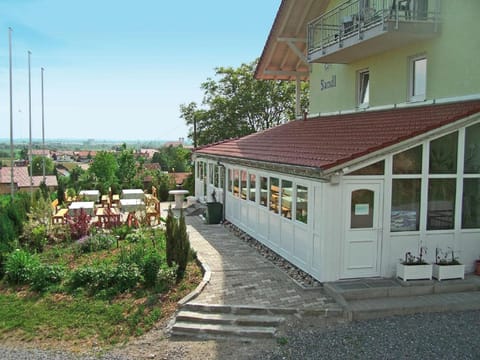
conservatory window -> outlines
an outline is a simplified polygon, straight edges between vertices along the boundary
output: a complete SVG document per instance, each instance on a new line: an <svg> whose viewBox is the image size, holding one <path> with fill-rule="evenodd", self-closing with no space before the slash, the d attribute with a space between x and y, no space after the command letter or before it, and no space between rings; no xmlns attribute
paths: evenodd
<svg viewBox="0 0 480 360"><path fill-rule="evenodd" d="M233 183L232 174L232 170L230 169L228 169L227 188L228 192L232 193L232 181Z"/></svg>
<svg viewBox="0 0 480 360"><path fill-rule="evenodd" d="M292 181L286 180L282 180L281 184L282 184L281 208L281 212L282 216L288 219L292 219Z"/></svg>
<svg viewBox="0 0 480 360"><path fill-rule="evenodd" d="M249 194L248 199L253 202L257 201L256 200L256 175L254 174L249 174Z"/></svg>
<svg viewBox="0 0 480 360"><path fill-rule="evenodd" d="M239 195L239 170L235 169L234 171L233 169L233 192L234 196L238 197Z"/></svg>
<svg viewBox="0 0 480 360"><path fill-rule="evenodd" d="M465 135L465 145L464 152L465 150L464 163L464 174L480 174L480 123L476 124L466 128Z"/></svg>
<svg viewBox="0 0 480 360"><path fill-rule="evenodd" d="M467 178L469 179L464 179L463 186L462 218L462 228L466 229L473 228L480 228L480 178Z"/></svg>
<svg viewBox="0 0 480 360"><path fill-rule="evenodd" d="M296 192L296 220L298 221L306 224L308 219L308 188L304 186L300 185L297 185Z"/></svg>
<svg viewBox="0 0 480 360"><path fill-rule="evenodd" d="M452 178L450 179L429 179L428 192L427 228L428 230L454 229L455 210L456 179Z"/></svg>
<svg viewBox="0 0 480 360"><path fill-rule="evenodd" d="M268 195L268 178L266 177L260 177L260 205L267 207Z"/></svg>
<svg viewBox="0 0 480 360"><path fill-rule="evenodd" d="M392 184L392 198L391 221L391 232L408 231L419 231L420 215L421 183L421 179L393 179Z"/></svg>
<svg viewBox="0 0 480 360"><path fill-rule="evenodd" d="M278 213L279 211L279 180L278 178L270 177L270 204L269 209L273 212Z"/></svg>
<svg viewBox="0 0 480 360"><path fill-rule="evenodd" d="M405 151L404 151L393 156L393 174L421 174L422 170L422 147L421 145Z"/></svg>
<svg viewBox="0 0 480 360"><path fill-rule="evenodd" d="M241 170L240 173L240 193L241 199L244 199L245 201L247 194L247 174L245 170Z"/></svg>
<svg viewBox="0 0 480 360"><path fill-rule="evenodd" d="M429 174L455 174L457 171L457 159L458 137L458 133L454 132L432 141L430 143L429 166Z"/></svg>

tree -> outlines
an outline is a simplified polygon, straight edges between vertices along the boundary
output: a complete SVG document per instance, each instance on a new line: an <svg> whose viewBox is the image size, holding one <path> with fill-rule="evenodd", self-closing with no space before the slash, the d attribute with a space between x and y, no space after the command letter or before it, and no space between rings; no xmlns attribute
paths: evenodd
<svg viewBox="0 0 480 360"><path fill-rule="evenodd" d="M124 143L120 154L117 159L118 164L117 175L118 180L120 184L123 188L129 188L134 187L134 180L137 173L137 169L135 159L133 152L133 149L127 149L126 144Z"/></svg>
<svg viewBox="0 0 480 360"><path fill-rule="evenodd" d="M189 171L190 150L186 149L182 146L169 146L158 149L160 150L154 154L152 158L152 163L159 163L162 170L170 172L185 172Z"/></svg>
<svg viewBox="0 0 480 360"><path fill-rule="evenodd" d="M239 68L221 67L215 69L218 80L210 79L200 85L204 92L202 105L206 108L200 109L196 103L192 102L187 105L180 105L181 116L189 126L196 126L196 141L198 145L208 144L230 138L243 136L275 126L295 118L295 84L291 82L258 80L254 79L254 72L257 62L253 62L249 64L242 64ZM305 82L302 86L302 107L306 108L308 102L307 98L308 86ZM191 127L189 137L193 138L194 134Z"/></svg>
<svg viewBox="0 0 480 360"><path fill-rule="evenodd" d="M99 151L96 155L87 172L89 175L93 176L94 186L97 189L102 193L108 193L108 188L117 182L117 176L118 164L113 153L104 151Z"/></svg>
<svg viewBox="0 0 480 360"><path fill-rule="evenodd" d="M48 157L40 156L34 156L32 160L32 175L34 176L38 176L43 175L43 162L45 159L45 174L48 175L53 175L55 166L54 165L53 160Z"/></svg>

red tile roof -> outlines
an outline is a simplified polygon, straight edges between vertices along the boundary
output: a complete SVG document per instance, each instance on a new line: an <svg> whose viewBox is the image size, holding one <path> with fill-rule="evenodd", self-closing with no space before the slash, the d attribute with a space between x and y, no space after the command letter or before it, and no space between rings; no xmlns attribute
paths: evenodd
<svg viewBox="0 0 480 360"><path fill-rule="evenodd" d="M317 168L325 170L440 127L480 112L480 100L419 106L327 116L294 121L257 133L240 138L202 147L196 150L196 154L206 154L274 163Z"/></svg>
<svg viewBox="0 0 480 360"><path fill-rule="evenodd" d="M29 174L28 167L14 167L14 182L18 188L25 188L30 187L30 179ZM2 167L0 170L0 184L10 184L11 178L11 167ZM45 178L45 182L48 187L54 187L58 186L57 179L55 175L47 175ZM34 187L38 187L43 180L43 176L33 176L32 179L33 184L31 185Z"/></svg>
<svg viewBox="0 0 480 360"><path fill-rule="evenodd" d="M18 187L25 187L30 186L30 180L27 166L23 166L21 167L13 167L14 172L13 175L14 183L16 183ZM2 167L0 170L0 183L11 183L11 167Z"/></svg>

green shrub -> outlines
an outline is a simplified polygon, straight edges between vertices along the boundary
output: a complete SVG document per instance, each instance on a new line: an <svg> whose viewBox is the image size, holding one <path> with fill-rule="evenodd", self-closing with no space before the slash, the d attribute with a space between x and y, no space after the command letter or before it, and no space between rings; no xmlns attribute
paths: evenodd
<svg viewBox="0 0 480 360"><path fill-rule="evenodd" d="M142 267L142 273L146 287L154 287L156 284L159 271L162 264L162 260L161 256L157 250L153 249L147 253L144 257Z"/></svg>
<svg viewBox="0 0 480 360"><path fill-rule="evenodd" d="M166 258L168 266L172 266L175 261L175 246L176 244L175 239L175 235L177 223L172 210L170 206L166 220L166 229L165 233L166 239Z"/></svg>
<svg viewBox="0 0 480 360"><path fill-rule="evenodd" d="M81 252L86 253L90 252L94 252L102 250L107 250L111 248L116 243L116 239L114 235L102 233L96 233L89 236L85 236L79 239L75 242L75 246L79 248Z"/></svg>
<svg viewBox="0 0 480 360"><path fill-rule="evenodd" d="M117 291L121 293L136 287L138 283L142 281L141 273L139 267L135 264L119 264L115 270L113 278L114 283L112 285Z"/></svg>
<svg viewBox="0 0 480 360"><path fill-rule="evenodd" d="M176 260L178 267L177 278L181 279L184 275L188 263L190 252L190 244L188 235L186 227L185 218L182 210L179 220L177 230L175 236L177 242L176 251Z"/></svg>
<svg viewBox="0 0 480 360"><path fill-rule="evenodd" d="M142 281L142 277L139 268L136 264L120 264L116 266L104 263L97 266L86 266L73 271L68 282L69 289L73 291L79 288L85 289L92 295L104 291L111 295L133 289L138 283Z"/></svg>
<svg viewBox="0 0 480 360"><path fill-rule="evenodd" d="M65 267L58 265L50 265L40 264L32 269L30 284L32 289L38 291L43 291L47 290L51 286L60 283L64 277L65 273Z"/></svg>
<svg viewBox="0 0 480 360"><path fill-rule="evenodd" d="M126 235L125 238L128 242L133 243L145 242L147 237L145 233L143 231L139 230L137 231L133 231Z"/></svg>
<svg viewBox="0 0 480 360"><path fill-rule="evenodd" d="M95 267L89 266L85 266L80 268L75 269L71 274L67 284L70 289L75 290L73 289L83 288L87 289L92 286L93 283L97 281L99 269Z"/></svg>
<svg viewBox="0 0 480 360"><path fill-rule="evenodd" d="M161 265L161 266L157 276L156 289L158 292L162 292L168 289L175 284L177 278L177 274L178 266L174 265L170 267L165 263Z"/></svg>
<svg viewBox="0 0 480 360"><path fill-rule="evenodd" d="M31 249L35 251L42 252L44 248L44 247L47 243L47 228L44 224L40 224L32 230L30 246Z"/></svg>
<svg viewBox="0 0 480 360"><path fill-rule="evenodd" d="M35 256L24 250L20 249L15 249L7 258L5 264L5 274L7 282L11 284L26 284L30 282L32 273L34 268L40 265L39 259Z"/></svg>
<svg viewBox="0 0 480 360"><path fill-rule="evenodd" d="M116 227L115 226L112 230L114 235L117 236L118 236L118 238L122 240L126 238L126 236L132 232L133 231L133 227L129 227L127 224L123 224L123 225Z"/></svg>

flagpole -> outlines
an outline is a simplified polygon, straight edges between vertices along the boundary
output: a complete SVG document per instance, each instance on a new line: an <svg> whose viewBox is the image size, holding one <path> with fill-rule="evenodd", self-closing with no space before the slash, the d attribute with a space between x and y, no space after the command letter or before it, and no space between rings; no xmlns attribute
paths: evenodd
<svg viewBox="0 0 480 360"><path fill-rule="evenodd" d="M29 90L28 94L29 116L29 155L30 177L30 192L32 199L33 197L33 172L32 149L32 130L31 97L31 51L28 51L28 80Z"/></svg>
<svg viewBox="0 0 480 360"><path fill-rule="evenodd" d="M13 29L10 27L8 28L9 32L9 80L10 102L10 151L11 161L10 165L11 171L11 197L13 201L14 195L14 168L13 170L14 162L14 158L13 135L13 112L12 89L12 41L11 36Z"/></svg>
<svg viewBox="0 0 480 360"><path fill-rule="evenodd" d="M42 137L43 157L43 164L42 162L43 170L43 182L46 183L45 166L45 159L46 155L45 148L45 134L44 113L44 69L42 66L41 71L41 107L42 127Z"/></svg>

